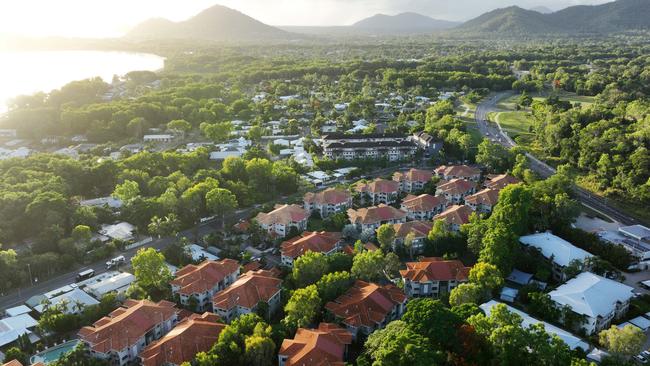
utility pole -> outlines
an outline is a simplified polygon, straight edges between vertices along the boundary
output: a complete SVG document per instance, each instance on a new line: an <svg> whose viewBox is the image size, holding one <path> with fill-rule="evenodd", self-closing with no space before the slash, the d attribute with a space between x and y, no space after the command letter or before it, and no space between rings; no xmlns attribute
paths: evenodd
<svg viewBox="0 0 650 366"><path fill-rule="evenodd" d="M30 282L30 286L33 286L33 282L31 270L31 266L28 262L27 265L29 274Z"/></svg>

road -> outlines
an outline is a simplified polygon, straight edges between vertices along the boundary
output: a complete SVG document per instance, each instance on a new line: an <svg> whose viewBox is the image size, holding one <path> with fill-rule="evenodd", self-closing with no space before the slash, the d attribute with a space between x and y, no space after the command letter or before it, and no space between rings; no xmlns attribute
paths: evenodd
<svg viewBox="0 0 650 366"><path fill-rule="evenodd" d="M475 118L479 129L482 134L493 141L498 143L508 148L516 147L516 144L501 127L498 123L489 123L488 114L498 110L497 105L500 101L513 95L514 91L507 91L498 93L479 104L476 109ZM576 199L586 206L602 214L607 217L624 225L633 225L641 223L638 220L623 212L609 205L606 199L600 196L594 194L579 187L575 186L574 189ZM557 170L532 155L527 153L531 169L542 177L546 178L554 174Z"/></svg>

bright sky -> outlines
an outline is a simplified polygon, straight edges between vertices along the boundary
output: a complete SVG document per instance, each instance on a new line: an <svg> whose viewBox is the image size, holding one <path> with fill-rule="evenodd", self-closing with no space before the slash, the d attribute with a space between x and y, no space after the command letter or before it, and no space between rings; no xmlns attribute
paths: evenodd
<svg viewBox="0 0 650 366"><path fill-rule="evenodd" d="M529 8L542 5L552 9L559 9L571 5L604 3L612 0L110 0L0 0L0 33L41 36L100 37L118 37L137 23L152 17L161 17L176 21L183 20L214 4L221 4L238 10L263 22L274 25L347 25L368 16L379 13L394 14L406 11L414 11L440 19L457 20L466 20L498 7L514 5Z"/></svg>

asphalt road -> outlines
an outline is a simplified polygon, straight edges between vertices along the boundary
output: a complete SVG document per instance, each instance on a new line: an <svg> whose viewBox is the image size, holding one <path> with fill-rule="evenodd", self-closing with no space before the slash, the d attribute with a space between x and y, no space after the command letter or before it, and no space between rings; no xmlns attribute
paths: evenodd
<svg viewBox="0 0 650 366"><path fill-rule="evenodd" d="M482 134L493 141L499 143L509 149L517 145L499 125L488 121L488 113L497 111L497 105L501 100L513 95L514 91L508 91L504 92L500 92L479 104L476 109L475 118L479 129ZM575 186L574 188L576 199L586 206L624 225L633 225L641 223L637 219L611 206L607 203L607 199L587 191L579 187ZM541 176L546 178L552 175L557 171L554 168L543 162L531 154L527 153L531 169Z"/></svg>

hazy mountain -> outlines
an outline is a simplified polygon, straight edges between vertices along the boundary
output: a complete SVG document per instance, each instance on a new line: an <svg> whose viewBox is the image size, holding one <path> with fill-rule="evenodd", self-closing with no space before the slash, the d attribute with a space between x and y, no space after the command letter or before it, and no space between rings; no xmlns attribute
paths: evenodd
<svg viewBox="0 0 650 366"><path fill-rule="evenodd" d="M537 6L530 9L531 10L544 14L549 14L555 12L549 8L545 6Z"/></svg>
<svg viewBox="0 0 650 366"><path fill-rule="evenodd" d="M203 11L197 15L187 20L179 22L174 22L164 19L150 19L138 25L127 34L126 38L143 39L193 39L225 41L232 40L251 40L283 38L289 35L287 32L260 22L238 11L220 5L216 5Z"/></svg>
<svg viewBox="0 0 650 366"><path fill-rule="evenodd" d="M430 17L415 13L407 12L391 16L390 15L378 14L364 19L353 24L352 27L359 30L371 31L394 32L398 32L402 33L407 32L428 32L449 29L459 25L459 23L443 20L434 19Z"/></svg>
<svg viewBox="0 0 650 366"><path fill-rule="evenodd" d="M608 33L623 31L646 29L650 29L650 8L648 0L619 0L614 2L592 6L574 6L548 14L543 14L537 11L523 9L515 6L491 11L467 22L456 28L456 32L475 33L497 33L505 35L522 35L565 34Z"/></svg>

